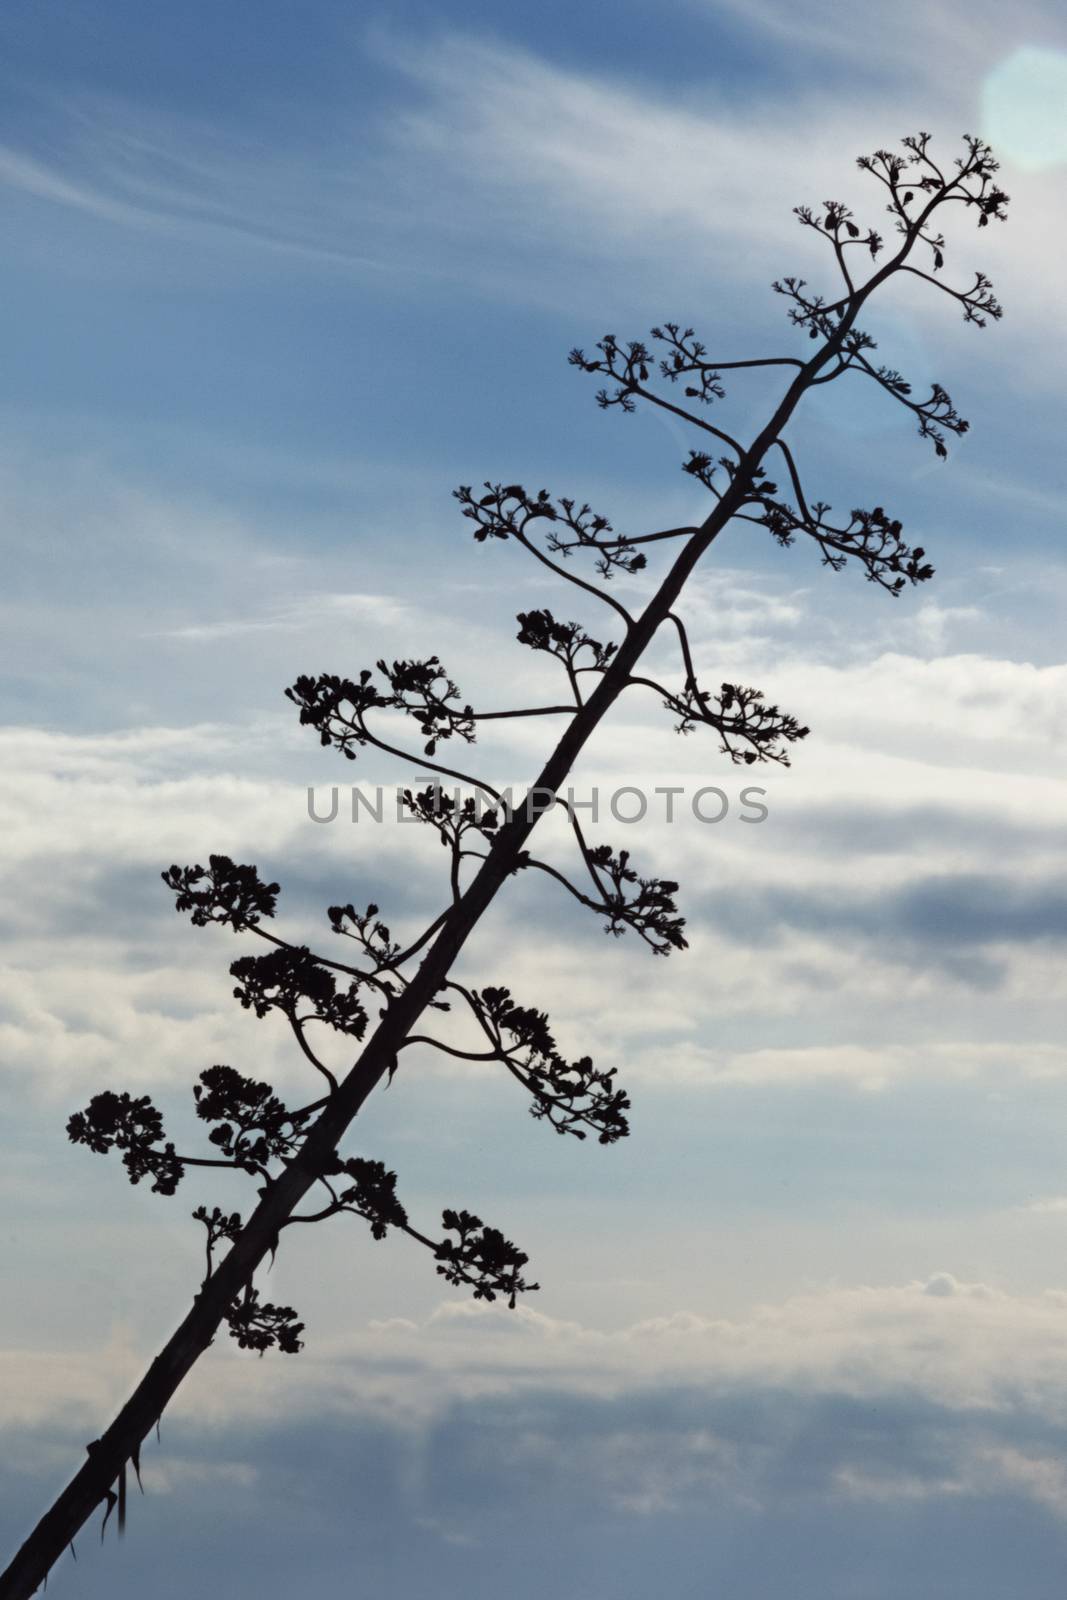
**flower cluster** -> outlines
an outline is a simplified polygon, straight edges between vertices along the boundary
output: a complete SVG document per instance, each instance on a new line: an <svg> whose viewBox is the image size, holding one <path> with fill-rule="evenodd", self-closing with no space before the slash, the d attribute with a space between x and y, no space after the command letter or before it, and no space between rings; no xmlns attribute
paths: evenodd
<svg viewBox="0 0 1067 1600"><path fill-rule="evenodd" d="M84 1144L95 1153L106 1154L113 1148L123 1151L123 1162L132 1184L138 1184L145 1175L153 1177L152 1192L173 1195L184 1174L184 1164L170 1141L157 1148L157 1142L164 1139L162 1115L147 1096L132 1097L126 1092L103 1091L92 1098L84 1112L73 1113L65 1129L72 1144Z"/></svg>
<svg viewBox="0 0 1067 1600"><path fill-rule="evenodd" d="M369 670L362 670L358 681L332 674L320 674L317 678L303 673L284 694L300 708L299 723L312 727L318 732L323 747L335 746L347 759L355 759L355 751L351 746L366 744L370 740L361 720L365 712L381 705L381 696L370 680L372 675Z"/></svg>
<svg viewBox="0 0 1067 1600"><path fill-rule="evenodd" d="M372 1235L376 1240L384 1239L390 1226L404 1228L407 1224L407 1213L396 1195L397 1173L386 1170L385 1164L377 1160L355 1157L339 1162L336 1170L352 1179L351 1185L339 1193L339 1202L346 1209L355 1211L369 1222Z"/></svg>
<svg viewBox="0 0 1067 1600"><path fill-rule="evenodd" d="M230 964L230 974L239 981L233 992L245 1009L253 1009L260 1019L276 1007L294 1024L309 1017L298 1017L299 1008L306 1003L310 1008L310 1017L356 1038L362 1038L367 1024L367 1014L358 998L358 982L354 982L345 990L339 990L332 972L320 964L307 948L285 946L263 956L243 956Z"/></svg>
<svg viewBox="0 0 1067 1600"><path fill-rule="evenodd" d="M317 729L322 746L333 746L349 759L355 759L356 747L372 744L386 746L366 725L365 716L371 709L398 710L413 717L426 741L423 753L432 757L440 740L457 736L470 743L475 739L472 707L452 704L460 693L435 655L423 660L378 661L376 665L387 681L390 691L384 694L371 682L372 674L367 668L360 672L358 681L333 674L302 675L284 692L300 709L300 723Z"/></svg>
<svg viewBox="0 0 1067 1600"><path fill-rule="evenodd" d="M674 898L679 886L674 881L640 877L629 864L629 852L622 849L616 857L608 845L599 845L589 851L589 860L598 875L603 874L609 885L604 904L599 907L607 916L606 930L618 936L629 926L649 943L656 954L668 954L670 949L686 949L687 942L682 933L685 919L678 915ZM637 893L628 893L631 885L637 885Z"/></svg>
<svg viewBox="0 0 1067 1600"><path fill-rule="evenodd" d="M826 519L831 507L823 502L813 503L805 517L785 502L767 501L763 509L762 521L780 545L789 546L798 532L810 535L821 548L824 564L841 571L850 557L858 560L865 569L867 578L897 596L909 582L915 584L929 580L934 575L934 567L925 560L926 552L922 546L909 547L903 539L901 522L888 516L882 507L877 506L872 510L852 509L848 524L833 526Z"/></svg>
<svg viewBox="0 0 1067 1600"><path fill-rule="evenodd" d="M262 917L274 917L279 884L261 882L255 865L237 865L228 856L212 854L207 869L199 865L182 867L173 865L161 874L162 879L176 895L176 911L190 911L194 926L205 926L210 923L228 925L235 931L255 927Z"/></svg>
<svg viewBox="0 0 1067 1600"><path fill-rule="evenodd" d="M448 794L440 785L434 785L416 793L406 789L401 792L401 800L404 807L412 816L434 828L438 833L442 843L452 851L455 859L463 852L464 835L474 832L486 839L497 831L499 824L498 812L494 809L483 809L471 796L461 800Z"/></svg>
<svg viewBox="0 0 1067 1600"><path fill-rule="evenodd" d="M487 493L476 498L470 486L460 486L453 495L460 502L465 517L475 522L475 541L512 538L533 549L529 535L530 526L541 519L549 524L545 542L550 552L567 557L577 548L597 551L596 569L603 578L610 578L614 570L633 575L647 566L646 556L634 549L630 540L624 537L606 537L613 532L611 522L584 503L579 506L572 498L559 497L554 504L548 491L543 489L531 497L519 484L501 485L486 481L483 486Z"/></svg>
<svg viewBox="0 0 1067 1600"><path fill-rule="evenodd" d="M204 1205L199 1205L192 1214L193 1219L203 1223L207 1234L205 1250L207 1271L205 1276L210 1278L213 1268L213 1257L215 1248L220 1241L235 1242L243 1226L239 1212L225 1213L216 1205L209 1213Z"/></svg>
<svg viewBox="0 0 1067 1600"><path fill-rule="evenodd" d="M481 991L471 991L470 998L486 1030L494 1040L502 1058L532 1094L531 1116L546 1121L560 1134L570 1133L582 1141L587 1128L597 1133L599 1144L611 1144L630 1132L626 1113L631 1103L625 1092L615 1087L616 1068L598 1072L588 1056L570 1063L559 1053L545 1013L517 1005L506 987L489 987Z"/></svg>
<svg viewBox="0 0 1067 1600"><path fill-rule="evenodd" d="M201 1072L199 1084L193 1090L197 1114L204 1121L217 1123L208 1136L211 1143L238 1164L249 1164L256 1170L271 1159L289 1159L299 1147L307 1122L307 1113L291 1113L273 1092L269 1084L243 1076L227 1065L215 1065Z"/></svg>
<svg viewBox="0 0 1067 1600"><path fill-rule="evenodd" d="M297 1314L293 1308L260 1301L258 1291L250 1286L241 1297L234 1300L224 1314L230 1333L242 1349L256 1350L261 1356L268 1348L275 1348L284 1353L297 1353L304 1347L300 1336L306 1324L297 1320Z"/></svg>
<svg viewBox="0 0 1067 1600"><path fill-rule="evenodd" d="M520 1275L529 1258L498 1230L483 1224L480 1218L468 1212L445 1209L442 1215L443 1227L457 1235L456 1241L444 1240L436 1248L437 1272L453 1285L472 1284L475 1298L493 1302L499 1294L505 1295L510 1307L514 1309L518 1293L537 1291L540 1285L527 1283Z"/></svg>
<svg viewBox="0 0 1067 1600"><path fill-rule="evenodd" d="M696 339L692 327L681 331L678 324L669 322L662 328L652 328L652 338L665 342L670 347L670 355L659 363L661 375L674 384L683 378L695 378L698 382L685 385L685 395L707 404L725 397L720 371L703 359L707 353L705 345Z"/></svg>
<svg viewBox="0 0 1067 1600"><path fill-rule="evenodd" d="M389 966L401 951L401 945L393 940L390 928L379 919L379 907L371 902L363 913L357 913L353 904L328 906L327 913L332 932L353 939L371 959L377 972Z"/></svg>
<svg viewBox="0 0 1067 1600"><path fill-rule="evenodd" d="M588 358L580 348L571 349L568 359L570 364L587 373L604 375L612 379L615 385L613 391L605 387L596 392L596 401L602 410L617 406L627 413L633 413L636 409L634 396L645 393L643 387L649 380L653 358L647 346L642 341L630 341L622 345L614 334L606 334L595 346L601 355L597 358Z"/></svg>
<svg viewBox="0 0 1067 1600"><path fill-rule="evenodd" d="M572 670L577 670L582 651L590 652L592 668L601 672L608 666L617 649L613 643L602 644L585 633L579 624L573 622L561 623L546 608L516 615L521 628L516 639L533 649L554 655Z"/></svg>
<svg viewBox="0 0 1067 1600"><path fill-rule="evenodd" d="M468 705L457 707L449 703L459 699L459 690L442 668L436 655L423 660L394 661L391 668L384 659L377 662L378 669L388 680L392 693L383 703L410 714L416 721L426 742L423 753L433 757L439 740L457 736L469 743L474 741L475 734L472 708Z"/></svg>

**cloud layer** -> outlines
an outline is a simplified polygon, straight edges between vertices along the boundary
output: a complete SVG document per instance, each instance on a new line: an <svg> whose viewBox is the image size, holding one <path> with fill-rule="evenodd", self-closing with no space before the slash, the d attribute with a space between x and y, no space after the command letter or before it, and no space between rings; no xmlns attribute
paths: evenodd
<svg viewBox="0 0 1067 1600"><path fill-rule="evenodd" d="M946 151L968 127L1002 141L1013 223L953 240L948 269L989 268L1009 316L976 341L944 301L899 296L871 321L885 359L950 383L976 425L946 468L920 453L906 418L855 390L818 402L793 431L808 486L840 506L885 502L936 560L937 583L898 602L746 528L723 541L684 599L701 674L757 685L814 729L789 770L734 770L709 741L677 738L652 693L628 694L574 778L580 792L721 785L731 809L720 824L666 820L658 797L638 828L602 812L589 831L679 884L691 949L666 963L602 931L546 879L519 873L465 955L467 975L548 1010L562 1049L615 1066L634 1099L634 1136L612 1150L580 1149L532 1122L516 1086L478 1064L415 1050L353 1131L352 1148L395 1165L411 1216L431 1230L443 1205L470 1205L528 1249L543 1290L514 1315L440 1298L433 1262L334 1225L280 1251L268 1287L307 1317L308 1347L298 1360L248 1360L220 1341L150 1441L124 1547L87 1538L52 1583L75 1594L376 1590L390 1595L641 1596L896 1600L902 1594L1045 1600L1067 1553L1063 1250L1064 731L1058 410L1063 165L1053 110L1067 39L1047 8L940 3L844 26L833 4L683 0L657 17L624 0L595 59L575 10L539 19L396 13L370 32L317 0L295 38L268 8L250 29L189 4L174 69L107 73L30 71L0 111L0 181L13 211L0 513L8 581L0 611L12 697L0 738L8 784L0 801L0 1097L10 1124L0 1189L11 1224L0 1412L10 1442L0 1498L7 1543L65 1477L182 1312L203 1268L192 1203L248 1204L241 1186L188 1181L170 1207L63 1137L67 1115L104 1086L152 1094L182 1146L200 1133L188 1091L205 1066L225 1060L297 1096L308 1086L281 1033L238 1008L226 968L244 946L173 915L159 870L222 850L282 881L282 931L328 950L327 904L373 900L412 934L441 909L440 849L414 829L345 820L347 784L395 783L395 764L340 764L301 729L281 692L294 676L436 651L476 707L553 701L559 684L514 638L516 610L545 604L617 639L587 597L468 538L447 492L486 473L588 498L626 532L673 526L697 516L681 427L590 415L592 396L558 370L570 344L690 316L723 358L796 348L766 283L784 270L826 276L789 210L828 191L872 213L853 155L925 124ZM544 756L546 728L523 719L462 755L491 781L523 783ZM774 390L731 384L729 426L751 432ZM339 822L310 822L305 792L337 785ZM740 821L739 788L765 787L766 822ZM543 824L537 843L556 866L569 860L565 831ZM92 5L70 18L72 46L107 19ZM308 93L306 39L332 60ZM661 642L654 672L679 682L672 641ZM224 100L207 81L241 59ZM140 36L130 17L113 60ZM647 579L619 588L638 607Z"/></svg>

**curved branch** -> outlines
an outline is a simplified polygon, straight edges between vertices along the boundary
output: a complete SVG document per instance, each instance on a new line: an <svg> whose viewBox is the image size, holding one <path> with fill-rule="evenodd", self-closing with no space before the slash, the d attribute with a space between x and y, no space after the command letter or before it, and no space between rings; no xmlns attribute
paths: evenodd
<svg viewBox="0 0 1067 1600"><path fill-rule="evenodd" d="M565 714L572 715L575 709L573 705L555 705L543 707L503 711L476 713L471 713L471 720L476 721L496 720L556 714Z"/></svg>
<svg viewBox="0 0 1067 1600"><path fill-rule="evenodd" d="M486 1061L502 1059L501 1053L495 1050L490 1052L475 1052L465 1051L430 1036L422 1035L410 1035L399 1048L402 1050L417 1044L427 1045L458 1058L473 1061Z"/></svg>
<svg viewBox="0 0 1067 1600"><path fill-rule="evenodd" d="M947 392L937 383L932 383L929 398L921 402L910 399L910 386L895 372L884 367L876 369L858 349L850 352L849 370L858 371L869 377L893 398L916 416L920 437L932 439L938 457L945 458L948 454L941 427L959 437L969 431L969 422L958 414Z"/></svg>
<svg viewBox="0 0 1067 1600"><path fill-rule="evenodd" d="M336 1092L338 1085L336 1077L318 1058L308 1045L304 1032L303 1024L306 1019L301 1019L290 1013L286 1013L289 1022L293 1033L303 1054L309 1062L328 1082L332 1093Z"/></svg>
<svg viewBox="0 0 1067 1600"><path fill-rule="evenodd" d="M715 437L734 451L740 460L744 459L745 452L742 446L728 434L702 418L670 402L641 385L635 385L631 391L652 404L669 412Z"/></svg>
<svg viewBox="0 0 1067 1600"><path fill-rule="evenodd" d="M565 798L557 796L555 801L565 809L580 853L593 884L599 895L606 897L607 891L597 872L590 848L586 840L577 816Z"/></svg>
<svg viewBox="0 0 1067 1600"><path fill-rule="evenodd" d="M374 986L381 987L380 983L374 974L364 969L351 966L311 952L313 958L318 964ZM299 948L290 942L268 932L260 924L244 923L241 931L249 931L278 948L293 952Z"/></svg>
<svg viewBox="0 0 1067 1600"><path fill-rule="evenodd" d="M790 448L780 436L773 441L774 445L779 449L784 457L797 503L803 517L810 522L815 521L808 506L795 461Z"/></svg>
<svg viewBox="0 0 1067 1600"><path fill-rule="evenodd" d="M992 292L992 283L982 272L976 271L974 285L968 290L960 291L922 270L909 264L902 266L901 270L915 276L930 284L963 306L965 321L972 322L981 327L986 325L986 317L999 321L1003 314L1002 308Z"/></svg>
<svg viewBox="0 0 1067 1600"><path fill-rule="evenodd" d="M642 544L689 536L699 531L698 525L687 525L642 535L626 536L613 539L597 541L603 547L625 546Z"/></svg>
<svg viewBox="0 0 1067 1600"><path fill-rule="evenodd" d="M398 978L402 977L397 969L413 957L440 929L451 913L451 907L443 911L405 951L392 957L389 962L383 964L381 970L393 971Z"/></svg>
<svg viewBox="0 0 1067 1600"><path fill-rule="evenodd" d="M633 627L633 617L625 607L612 596L592 584L559 566L540 550L523 532L516 529L512 531L512 537L531 553L539 562L556 575L592 595L615 610L624 621L628 630Z"/></svg>
<svg viewBox="0 0 1067 1600"><path fill-rule="evenodd" d="M665 620L669 620L674 626L678 635L686 673L687 687L696 688L696 672L686 630L682 621L674 612L670 612Z"/></svg>
<svg viewBox="0 0 1067 1600"><path fill-rule="evenodd" d="M357 726L367 742L388 753L414 766L456 779L463 783L479 789L490 796L498 805L501 801L501 794L488 783L452 768L446 767L424 756L416 756L382 739L368 728L361 713L357 713Z"/></svg>

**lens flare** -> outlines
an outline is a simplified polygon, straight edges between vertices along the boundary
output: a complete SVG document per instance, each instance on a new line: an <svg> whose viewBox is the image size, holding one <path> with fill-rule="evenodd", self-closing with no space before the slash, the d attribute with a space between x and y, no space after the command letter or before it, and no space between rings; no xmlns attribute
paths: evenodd
<svg viewBox="0 0 1067 1600"><path fill-rule="evenodd" d="M982 94L982 132L1000 159L1028 171L1041 171L1067 162L1067 53L1031 46L1018 48L986 76Z"/></svg>

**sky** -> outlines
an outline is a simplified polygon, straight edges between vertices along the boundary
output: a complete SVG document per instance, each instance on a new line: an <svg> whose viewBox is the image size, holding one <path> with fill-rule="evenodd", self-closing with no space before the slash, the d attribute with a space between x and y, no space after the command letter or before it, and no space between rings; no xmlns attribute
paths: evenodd
<svg viewBox="0 0 1067 1600"><path fill-rule="evenodd" d="M789 431L813 493L837 506L885 504L936 564L935 580L897 599L745 524L721 537L682 602L703 671L757 686L813 729L789 767L739 771L699 732L682 740L652 697L623 699L574 775L577 790L719 786L729 806L721 822L599 819L596 834L679 886L690 948L661 962L541 886L514 879L462 957L462 974L548 1011L563 1050L615 1066L634 1103L631 1137L609 1149L555 1138L489 1069L422 1051L369 1101L345 1149L388 1162L412 1219L430 1230L444 1205L471 1208L526 1249L540 1289L512 1313L447 1288L410 1240L375 1241L349 1217L288 1240L264 1286L307 1323L303 1353L255 1359L219 1338L147 1442L125 1543L87 1528L48 1585L59 1596L380 1592L398 1600L727 1594L738 1600L1051 1600L1067 1559L1067 1050L1063 1047L1067 684L1061 449L1067 28L1051 5L947 1L844 12L828 0L617 0L614 5L389 4L8 0L0 16L0 126L5 344L0 373L0 536L4 540L0 979L4 1311L0 1323L0 1539L17 1545L183 1316L203 1270L194 1202L242 1204L240 1186L192 1181L166 1200L65 1138L65 1119L103 1087L150 1094L189 1141L196 1074L224 1061L297 1095L306 1080L283 1035L232 1001L233 937L177 919L158 872L221 851L282 882L280 931L329 951L326 905L373 900L411 936L441 908L440 852L406 829L347 819L348 787L396 784L400 768L319 749L282 692L298 676L435 652L476 706L537 703L560 692L548 667L514 644L516 612L546 605L606 634L596 606L503 543L474 544L450 491L489 479L586 499L623 533L673 526L706 515L699 487L679 470L695 439L662 414L603 414L566 352L677 320L724 359L805 352L770 281L790 272L829 288L829 266L790 208L839 197L877 227L882 205L853 158L926 128L947 160L968 132L992 142L1013 204L1005 227L955 219L947 267L992 276L1005 319L980 331L920 284L892 288L867 319L883 359L916 383L943 382L973 427L941 463L886 397L833 384L814 397ZM521 721L468 752L479 775L521 785L537 772L551 733ZM781 391L765 374L738 376L719 412L732 432L754 435ZM650 595L656 564L616 589L634 607ZM740 790L763 788L766 820L746 826ZM340 785L338 820L309 819L308 787L325 807Z"/></svg>

